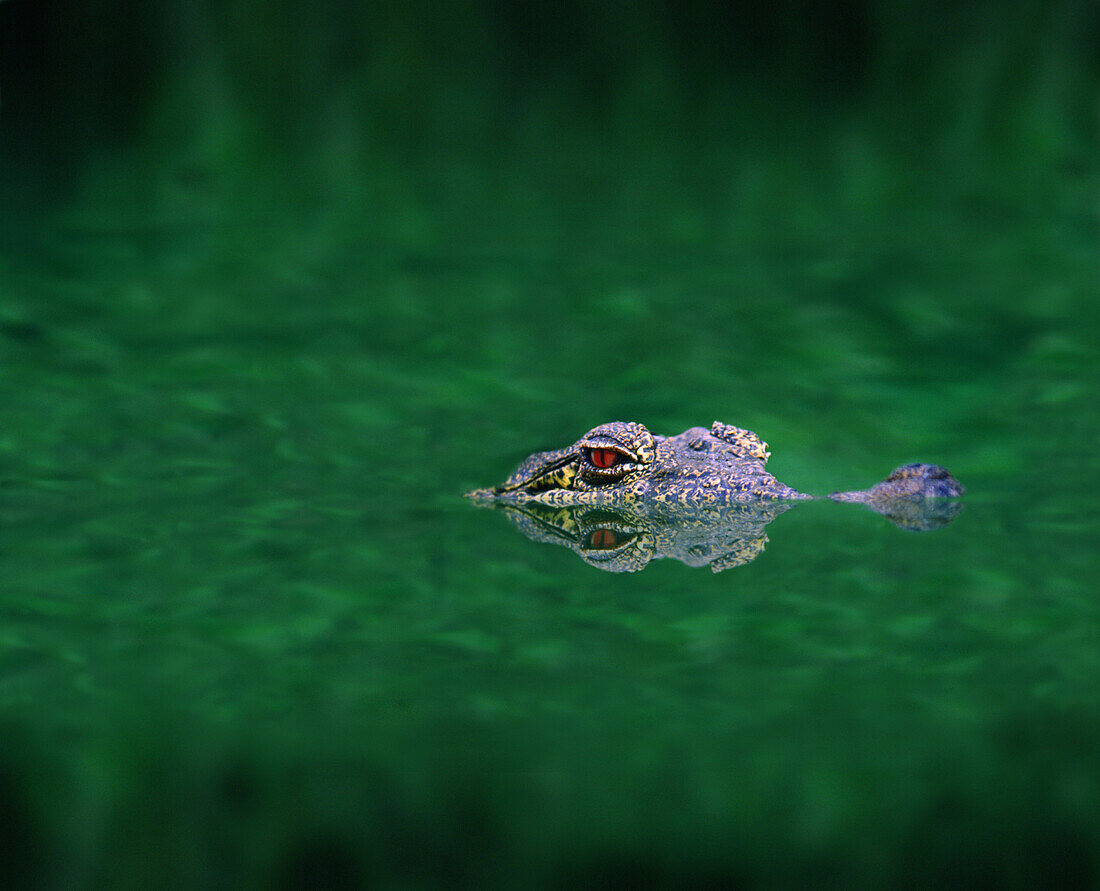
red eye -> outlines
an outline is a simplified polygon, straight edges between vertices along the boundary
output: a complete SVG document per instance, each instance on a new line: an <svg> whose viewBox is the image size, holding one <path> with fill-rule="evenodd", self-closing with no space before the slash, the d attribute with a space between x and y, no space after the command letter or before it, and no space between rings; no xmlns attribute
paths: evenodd
<svg viewBox="0 0 1100 891"><path fill-rule="evenodd" d="M592 532L589 537L589 547L598 550L608 550L617 547L619 543L618 537L614 531L609 529L597 529Z"/></svg>
<svg viewBox="0 0 1100 891"><path fill-rule="evenodd" d="M606 469L614 466L622 460L622 455L618 452L612 449L591 449L589 454L592 464L601 469Z"/></svg>

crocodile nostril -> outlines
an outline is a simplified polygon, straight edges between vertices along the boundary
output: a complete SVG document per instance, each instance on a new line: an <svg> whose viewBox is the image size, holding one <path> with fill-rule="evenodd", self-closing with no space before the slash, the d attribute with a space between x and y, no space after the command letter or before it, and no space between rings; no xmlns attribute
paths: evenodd
<svg viewBox="0 0 1100 891"><path fill-rule="evenodd" d="M688 447L693 450L698 451L705 451L709 450L709 443L707 440L700 438L694 438L688 442Z"/></svg>

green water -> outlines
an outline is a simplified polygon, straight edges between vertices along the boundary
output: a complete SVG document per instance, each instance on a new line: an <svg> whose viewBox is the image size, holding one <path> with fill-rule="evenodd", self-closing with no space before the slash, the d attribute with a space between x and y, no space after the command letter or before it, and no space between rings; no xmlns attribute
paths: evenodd
<svg viewBox="0 0 1100 891"><path fill-rule="evenodd" d="M744 71L679 19L709 5L644 9L603 31L593 21L609 3L565 4L560 21L513 5L467 4L444 29L400 5L332 3L346 19L292 19L245 0L191 18L167 0L140 16L104 0L104 18L58 35L30 2L0 4L0 790L0 854L8 881L22 887L984 887L1100 887L1100 560L1096 532L1100 442L1100 308L1092 7L1016 4L1006 17L839 4L866 14L866 47L824 81L791 5L772 44L736 37ZM664 435L720 420L756 431L771 447L769 471L810 494L867 487L904 462L943 464L968 488L960 516L935 532L909 533L857 505L806 502L775 519L758 559L718 574L662 559L633 575L598 572L565 549L527 540L501 514L473 508L461 493L500 482L530 452L564 446L602 421L635 420ZM681 30L708 51L675 48ZM54 36L27 44L16 25Z"/></svg>
<svg viewBox="0 0 1100 891"><path fill-rule="evenodd" d="M57 227L58 247L3 264L2 594L5 840L23 869L56 883L263 883L300 872L398 883L639 880L885 881L962 879L1095 881L1100 789L1100 611L1096 601L1097 345L1090 242L1070 236L1036 243L1026 217L991 241L972 239L948 254L860 252L677 249L642 227L558 250L476 234L469 245L379 243L354 232L321 262L265 254L247 226L184 230ZM946 464L970 489L962 515L944 530L907 533L855 505L800 504L769 526L770 545L754 563L716 574L661 560L635 576L599 573L564 550L527 541L500 516L468 506L461 492L500 481L527 452L566 444L598 421L631 417L667 434L718 418L753 428L770 442L777 477L811 493L871 484L899 462L922 459ZM1045 296L1010 307L996 283ZM1030 262L1001 268L1008 244Z"/></svg>

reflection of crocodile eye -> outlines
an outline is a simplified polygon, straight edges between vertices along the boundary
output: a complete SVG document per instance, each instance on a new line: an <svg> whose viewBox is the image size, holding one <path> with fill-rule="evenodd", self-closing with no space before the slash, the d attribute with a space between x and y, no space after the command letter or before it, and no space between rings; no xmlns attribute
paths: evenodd
<svg viewBox="0 0 1100 891"><path fill-rule="evenodd" d="M600 528L591 532L588 539L588 546L593 549L600 550L608 550L617 547L619 543L618 537L613 530Z"/></svg>
<svg viewBox="0 0 1100 891"><path fill-rule="evenodd" d="M622 460L623 456L618 452L612 449L593 449L589 450L589 457L593 465L601 469L606 469L614 466Z"/></svg>

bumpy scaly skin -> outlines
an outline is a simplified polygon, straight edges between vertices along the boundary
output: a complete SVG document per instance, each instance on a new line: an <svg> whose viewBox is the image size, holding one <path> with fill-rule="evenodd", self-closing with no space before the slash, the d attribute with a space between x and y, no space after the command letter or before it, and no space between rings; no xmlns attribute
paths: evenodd
<svg viewBox="0 0 1100 891"><path fill-rule="evenodd" d="M766 444L752 432L717 421L708 429L697 426L671 438L653 435L643 425L633 422L612 422L592 429L568 448L533 454L500 486L468 492L472 499L515 504L533 503L556 506L625 506L636 504L718 505L801 500L812 498L779 482L764 468L769 455ZM906 501L962 495L963 488L944 468L928 464L915 464L896 469L887 479L867 491L834 493L833 500L862 502L880 512L900 499Z"/></svg>
<svg viewBox="0 0 1100 891"><path fill-rule="evenodd" d="M871 503L878 500L915 499L934 497L954 497L963 494L963 488L946 469L933 464L921 463L914 463L897 468L884 480L868 490L849 492L833 493L830 498L837 501L855 501L863 503Z"/></svg>
<svg viewBox="0 0 1100 891"><path fill-rule="evenodd" d="M653 559L672 558L693 566L709 565L714 572L753 561L767 543L766 526L796 501L812 498L777 481L764 467L770 452L754 433L716 421L708 430L697 426L673 437L654 436L642 424L615 422L595 427L570 447L530 455L501 486L469 492L468 496L486 505L501 508L524 534L533 540L567 546L593 566L616 573L641 570ZM868 490L832 494L830 499L862 503L906 530L927 531L948 524L963 506L947 499L963 494L963 487L941 466L913 463L896 469L887 479Z"/></svg>

